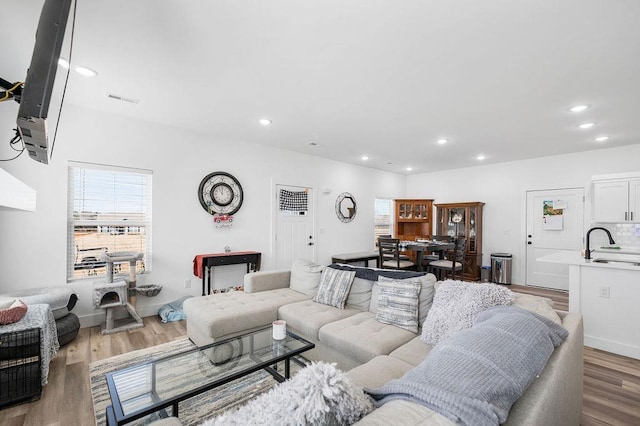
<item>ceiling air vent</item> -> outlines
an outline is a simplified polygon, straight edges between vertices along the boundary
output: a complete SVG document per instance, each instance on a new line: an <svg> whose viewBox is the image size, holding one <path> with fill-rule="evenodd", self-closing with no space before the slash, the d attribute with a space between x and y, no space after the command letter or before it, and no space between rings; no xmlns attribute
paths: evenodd
<svg viewBox="0 0 640 426"><path fill-rule="evenodd" d="M138 99L128 98L113 94L109 93L107 93L107 96L108 98L116 100L133 104L138 104L139 102L139 100Z"/></svg>

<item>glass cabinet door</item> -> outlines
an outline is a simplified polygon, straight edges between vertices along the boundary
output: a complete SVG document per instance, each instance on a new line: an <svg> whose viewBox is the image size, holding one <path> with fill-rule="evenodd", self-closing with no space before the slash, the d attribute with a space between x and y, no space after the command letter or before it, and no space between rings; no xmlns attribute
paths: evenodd
<svg viewBox="0 0 640 426"><path fill-rule="evenodd" d="M399 204L399 218L402 219L411 219L412 217L412 205L407 203L403 203Z"/></svg>
<svg viewBox="0 0 640 426"><path fill-rule="evenodd" d="M428 219L428 212L427 205L425 204L416 203L413 210L415 219Z"/></svg>
<svg viewBox="0 0 640 426"><path fill-rule="evenodd" d="M468 247L467 252L476 252L476 208L469 208L469 224Z"/></svg>
<svg viewBox="0 0 640 426"><path fill-rule="evenodd" d="M466 213L464 208L452 208L447 210L447 217L444 219L447 220L446 233L448 236L456 238L459 237L466 237Z"/></svg>

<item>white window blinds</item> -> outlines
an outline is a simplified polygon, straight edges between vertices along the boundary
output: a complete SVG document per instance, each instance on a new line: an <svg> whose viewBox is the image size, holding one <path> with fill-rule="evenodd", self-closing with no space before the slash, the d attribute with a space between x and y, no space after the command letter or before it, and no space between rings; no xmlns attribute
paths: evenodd
<svg viewBox="0 0 640 426"><path fill-rule="evenodd" d="M151 171L81 163L70 162L68 184L68 238L67 251L68 271L67 276L69 280L100 276L104 276L106 268L101 256L105 253L126 252L143 252L144 256L136 265L137 274L151 270L151 234L152 176ZM114 272L128 274L129 263L114 264Z"/></svg>
<svg viewBox="0 0 640 426"><path fill-rule="evenodd" d="M393 200L389 199L381 199L375 198L374 239L374 244L377 248L377 241L379 236L384 235L392 235L393 227L392 214Z"/></svg>

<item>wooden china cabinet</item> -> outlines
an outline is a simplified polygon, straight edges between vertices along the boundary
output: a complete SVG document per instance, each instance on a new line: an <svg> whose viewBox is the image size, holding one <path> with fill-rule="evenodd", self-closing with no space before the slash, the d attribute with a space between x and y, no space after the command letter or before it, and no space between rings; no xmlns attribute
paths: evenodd
<svg viewBox="0 0 640 426"><path fill-rule="evenodd" d="M481 202L465 202L457 203L435 204L437 211L437 223L436 232L438 236L465 237L467 241L464 266L463 279L466 281L476 281L480 280L480 267L482 263L482 211L485 203Z"/></svg>
<svg viewBox="0 0 640 426"><path fill-rule="evenodd" d="M395 214L394 235L401 240L409 240L413 241L417 238L429 238L432 233L432 225L433 199L394 199L395 207Z"/></svg>

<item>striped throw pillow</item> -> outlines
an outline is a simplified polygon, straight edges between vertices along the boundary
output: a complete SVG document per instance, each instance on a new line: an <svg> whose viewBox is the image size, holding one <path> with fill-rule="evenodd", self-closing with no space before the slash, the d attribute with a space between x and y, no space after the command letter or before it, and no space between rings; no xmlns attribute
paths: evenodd
<svg viewBox="0 0 640 426"><path fill-rule="evenodd" d="M393 325L410 331L416 333L418 332L418 316L419 296L421 288L421 283L413 280L395 280L380 276L378 283L378 307L376 316L376 320L383 323Z"/></svg>
<svg viewBox="0 0 640 426"><path fill-rule="evenodd" d="M323 270L318 288L313 298L314 302L328 305L343 309L355 276L355 271L340 270L328 267Z"/></svg>

